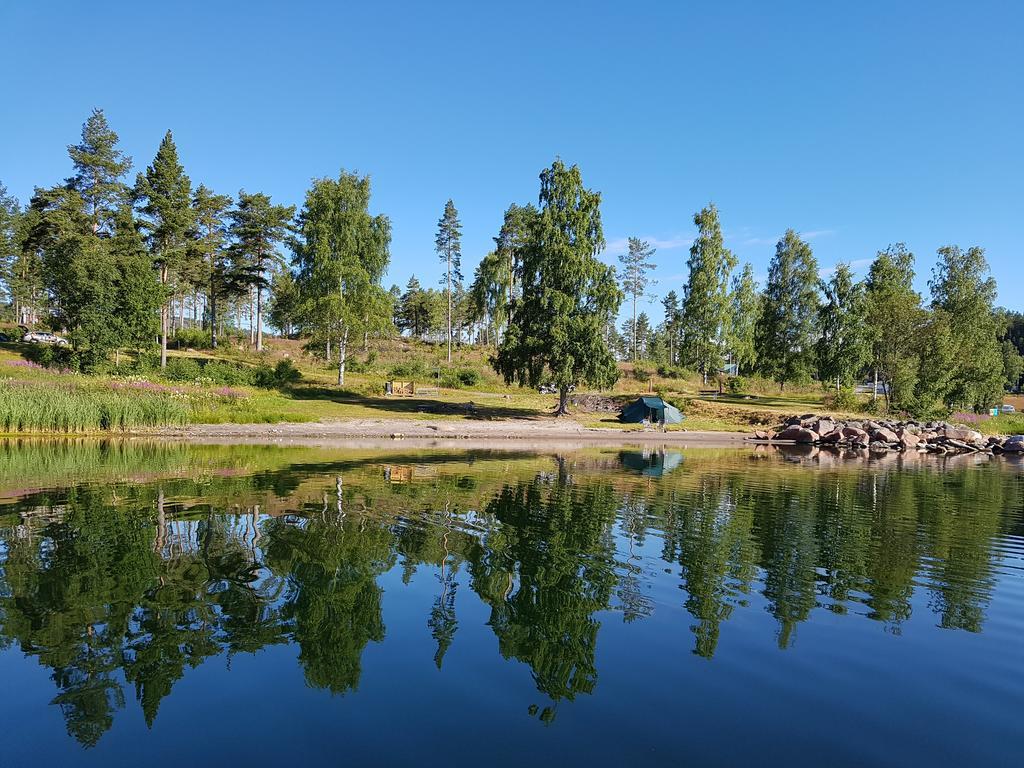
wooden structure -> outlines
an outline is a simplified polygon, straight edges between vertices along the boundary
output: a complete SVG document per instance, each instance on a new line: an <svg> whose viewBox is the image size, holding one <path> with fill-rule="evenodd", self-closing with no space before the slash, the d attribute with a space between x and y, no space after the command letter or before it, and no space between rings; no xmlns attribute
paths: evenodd
<svg viewBox="0 0 1024 768"><path fill-rule="evenodd" d="M385 384L385 395L404 395L411 396L415 394L415 386L414 382L388 381Z"/></svg>

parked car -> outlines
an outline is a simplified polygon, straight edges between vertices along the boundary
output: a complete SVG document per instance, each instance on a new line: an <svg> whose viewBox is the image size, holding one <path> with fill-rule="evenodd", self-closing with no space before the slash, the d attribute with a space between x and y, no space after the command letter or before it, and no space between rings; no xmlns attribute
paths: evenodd
<svg viewBox="0 0 1024 768"><path fill-rule="evenodd" d="M7 333L0 332L0 343L8 342L11 340Z"/></svg>
<svg viewBox="0 0 1024 768"><path fill-rule="evenodd" d="M998 407L1001 414L1008 414L1015 413L1016 409L1013 405L1009 404L1003 404Z"/></svg>
<svg viewBox="0 0 1024 768"><path fill-rule="evenodd" d="M36 331L30 331L23 336L22 341L28 343L50 344L58 346L68 346L69 342L64 338L50 332Z"/></svg>

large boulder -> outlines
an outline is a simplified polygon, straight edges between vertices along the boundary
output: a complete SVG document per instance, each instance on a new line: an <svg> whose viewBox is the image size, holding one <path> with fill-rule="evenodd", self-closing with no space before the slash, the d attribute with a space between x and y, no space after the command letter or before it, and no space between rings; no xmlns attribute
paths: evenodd
<svg viewBox="0 0 1024 768"><path fill-rule="evenodd" d="M853 442L865 445L869 442L869 437L868 432L860 428L848 425L841 430L844 437L848 438Z"/></svg>
<svg viewBox="0 0 1024 768"><path fill-rule="evenodd" d="M967 427L951 425L946 425L944 431L944 435L948 438L970 443L983 441L983 436L978 432Z"/></svg>
<svg viewBox="0 0 1024 768"><path fill-rule="evenodd" d="M884 426L879 426L870 433L871 439L874 442L895 443L899 441L897 434L890 429Z"/></svg>
<svg viewBox="0 0 1024 768"><path fill-rule="evenodd" d="M820 437L817 432L805 427L793 425L785 428L774 435L773 440L778 440L793 441L799 443L812 443L817 441Z"/></svg>
<svg viewBox="0 0 1024 768"><path fill-rule="evenodd" d="M830 419L822 418L815 421L810 427L823 436L831 432L836 429L836 423Z"/></svg>

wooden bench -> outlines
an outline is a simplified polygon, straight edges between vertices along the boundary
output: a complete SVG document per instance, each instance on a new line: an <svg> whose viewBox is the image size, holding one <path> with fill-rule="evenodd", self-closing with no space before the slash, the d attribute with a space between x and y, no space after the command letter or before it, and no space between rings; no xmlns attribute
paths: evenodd
<svg viewBox="0 0 1024 768"><path fill-rule="evenodd" d="M439 387L415 387L415 395L420 395L439 396Z"/></svg>

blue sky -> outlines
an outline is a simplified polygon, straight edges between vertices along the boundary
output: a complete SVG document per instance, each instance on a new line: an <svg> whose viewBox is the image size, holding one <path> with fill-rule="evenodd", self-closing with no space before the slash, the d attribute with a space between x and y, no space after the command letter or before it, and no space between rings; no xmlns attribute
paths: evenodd
<svg viewBox="0 0 1024 768"><path fill-rule="evenodd" d="M789 226L808 237L824 270L846 260L862 271L878 249L902 240L918 255L918 286L925 292L937 246L952 243L985 247L1003 305L1024 311L1020 229L1024 220L1024 62L1021 58L1024 3L933 2L464 2L50 2L7 0L0 5L0 64L3 70L4 111L0 126L0 181L25 202L34 186L56 183L70 173L64 146L75 141L92 106L102 107L139 170L149 163L166 128L172 129L189 176L221 192L264 191L280 202L299 204L310 179L350 168L373 176L375 211L390 215L393 227L391 281L404 285L412 272L427 284L441 275L432 240L446 199L453 198L463 220L465 272L490 248L508 203L536 202L539 171L557 157L580 166L587 185L602 192L607 261L614 263L628 236L641 236L658 245L657 294L682 287L694 212L711 200L718 205L728 246L763 279L777 238Z"/></svg>

